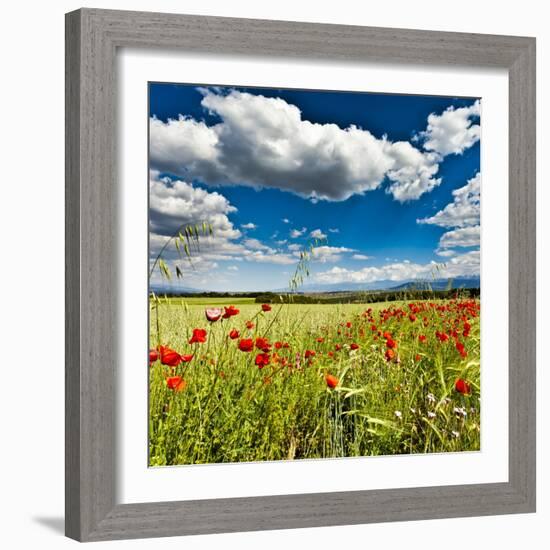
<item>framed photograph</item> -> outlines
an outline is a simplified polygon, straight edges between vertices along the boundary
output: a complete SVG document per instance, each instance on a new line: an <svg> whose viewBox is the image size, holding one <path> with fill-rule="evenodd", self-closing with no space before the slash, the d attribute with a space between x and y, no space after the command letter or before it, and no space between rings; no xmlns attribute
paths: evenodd
<svg viewBox="0 0 550 550"><path fill-rule="evenodd" d="M530 38L84 9L66 15L67 111L66 222L66 535L86 541L535 512L535 40Z"/></svg>

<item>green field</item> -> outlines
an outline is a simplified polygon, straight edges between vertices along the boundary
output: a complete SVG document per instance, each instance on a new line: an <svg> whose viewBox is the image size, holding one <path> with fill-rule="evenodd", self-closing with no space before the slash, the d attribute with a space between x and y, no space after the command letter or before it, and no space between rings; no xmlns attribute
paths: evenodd
<svg viewBox="0 0 550 550"><path fill-rule="evenodd" d="M372 304L328 305L274 305L266 312L251 298L171 298L150 303L150 348L157 351L159 344L177 352L176 357L165 349L150 365L149 461L152 466L201 463L275 460L480 450L479 373L479 301L470 299ZM205 307L224 306L235 305L240 313L211 323L205 318ZM195 329L206 329L205 342L189 343ZM232 339L228 334L235 329L240 335Z"/></svg>

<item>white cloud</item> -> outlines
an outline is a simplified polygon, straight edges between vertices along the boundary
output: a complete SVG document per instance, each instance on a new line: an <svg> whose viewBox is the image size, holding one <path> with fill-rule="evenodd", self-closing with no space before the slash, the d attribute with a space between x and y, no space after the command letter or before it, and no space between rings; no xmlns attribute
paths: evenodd
<svg viewBox="0 0 550 550"><path fill-rule="evenodd" d="M352 259L357 260L367 260L371 259L371 257L363 254L353 254L352 257Z"/></svg>
<svg viewBox="0 0 550 550"><path fill-rule="evenodd" d="M283 218L282 221L283 223L288 224L290 223L290 220L286 218Z"/></svg>
<svg viewBox="0 0 550 550"><path fill-rule="evenodd" d="M337 228L329 228L328 232L329 231L331 233L339 233L339 229Z"/></svg>
<svg viewBox="0 0 550 550"><path fill-rule="evenodd" d="M239 267L235 265L231 265L226 268L230 271L236 272L239 271Z"/></svg>
<svg viewBox="0 0 550 550"><path fill-rule="evenodd" d="M322 263L333 263L341 260L344 253L353 252L353 249L348 248L344 247L333 247L324 245L326 246L313 247L312 251L312 260Z"/></svg>
<svg viewBox="0 0 550 550"><path fill-rule="evenodd" d="M389 264L379 267L366 267L359 270L351 270L336 266L327 271L315 274L314 278L317 282L331 284L347 282L366 283L385 280L396 281L403 281L411 279L453 278L461 276L479 276L479 251L475 250L452 258L444 264L438 264L434 262L423 264L401 262Z"/></svg>
<svg viewBox="0 0 550 550"><path fill-rule="evenodd" d="M291 230L290 233L290 237L293 238L298 238L303 235L307 230L308 229L304 227L300 230L296 229Z"/></svg>
<svg viewBox="0 0 550 550"><path fill-rule="evenodd" d="M279 98L272 98L235 91L225 95L213 90L203 90L202 106L221 118L221 122L210 127L189 117L183 117L165 122L152 118L150 123L151 145L150 162L155 169L199 179L208 184L239 184L257 187L272 187L289 191L313 200L344 200L355 194L361 194L379 187L387 176L390 181L389 191L398 202L416 199L440 183L440 179L435 178L438 168L439 156L432 152L422 152L407 142L391 142L385 137L378 139L367 130L352 126L341 128L334 124L318 124L303 119L299 109Z"/></svg>
<svg viewBox="0 0 550 550"><path fill-rule="evenodd" d="M436 254L442 257L451 257L456 255L457 253L456 251L449 249L438 249L434 252L436 252Z"/></svg>
<svg viewBox="0 0 550 550"><path fill-rule="evenodd" d="M432 224L444 227L465 227L479 224L480 216L480 189L481 177L479 171L475 176L468 181L467 185L453 191L453 201L447 205L433 216L426 218L417 220L418 223Z"/></svg>
<svg viewBox="0 0 550 550"><path fill-rule="evenodd" d="M199 237L199 247L191 247L191 263L184 254L180 257L175 246L168 246L163 253L163 258L173 270L177 264L184 273L184 280L195 280L198 274L210 272L218 267L217 261L244 261L288 265L296 263L297 259L290 254L281 253L256 239L250 238L242 239L242 233L236 229L228 216L236 210L225 197L215 192L209 192L184 181L167 178L160 178L157 172L152 171L150 177L150 262L154 260L170 236L182 225L202 225L203 221L212 225L212 235Z"/></svg>
<svg viewBox="0 0 550 550"><path fill-rule="evenodd" d="M245 224L241 224L241 227L244 229L253 230L257 229L258 226L251 222Z"/></svg>
<svg viewBox="0 0 550 550"><path fill-rule="evenodd" d="M480 226L465 227L449 231L442 235L439 242L439 246L441 249L457 247L468 247L479 246L480 242Z"/></svg>
<svg viewBox="0 0 550 550"><path fill-rule="evenodd" d="M448 107L440 116L433 113L429 115L427 129L419 135L424 139L424 148L429 151L433 151L443 156L451 154L462 154L464 150L475 144L480 138L480 128L479 124L474 124L472 120L480 116L480 103L478 99L471 106L458 108Z"/></svg>
<svg viewBox="0 0 550 550"><path fill-rule="evenodd" d="M288 248L289 251L294 252L300 251L302 248L302 246L298 244L289 244L287 248Z"/></svg>
<svg viewBox="0 0 550 550"><path fill-rule="evenodd" d="M327 239L327 235L323 233L320 229L316 229L312 231L311 230L310 237L312 238L320 240L324 240Z"/></svg>

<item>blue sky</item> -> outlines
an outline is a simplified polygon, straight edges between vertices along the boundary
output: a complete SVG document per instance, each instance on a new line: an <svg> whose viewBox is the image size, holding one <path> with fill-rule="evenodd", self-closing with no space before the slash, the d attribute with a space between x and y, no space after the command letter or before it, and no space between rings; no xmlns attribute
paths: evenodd
<svg viewBox="0 0 550 550"><path fill-rule="evenodd" d="M324 285L368 284L388 280L397 282L441 276L479 276L480 100L465 98L230 87L211 87L183 84L151 83L149 96L150 136L150 256L155 258L161 246L180 224L207 221L214 226L214 237L205 240L192 265L178 259L174 246L169 246L164 257L171 266L179 265L185 277L168 285L224 291L266 290L286 287L303 248L314 245L309 284Z"/></svg>

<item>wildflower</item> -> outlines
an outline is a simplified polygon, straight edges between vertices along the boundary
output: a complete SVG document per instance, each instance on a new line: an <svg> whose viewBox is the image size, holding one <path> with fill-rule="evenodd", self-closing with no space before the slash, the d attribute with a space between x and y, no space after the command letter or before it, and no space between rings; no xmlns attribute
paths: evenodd
<svg viewBox="0 0 550 550"><path fill-rule="evenodd" d="M174 367L181 363L182 359L182 356L174 350L164 346L160 346L159 351L160 349L160 355L161 363L165 365Z"/></svg>
<svg viewBox="0 0 550 550"><path fill-rule="evenodd" d="M205 312L206 317L209 322L215 322L221 318L222 314L222 309L220 308L207 308L206 307Z"/></svg>
<svg viewBox="0 0 550 550"><path fill-rule="evenodd" d="M421 360L421 356L420 354L416 354L415 357L415 361L417 361L417 362Z"/></svg>
<svg viewBox="0 0 550 550"><path fill-rule="evenodd" d="M158 360L159 356L158 350L152 349L150 350L149 351L149 362L150 364L155 362Z"/></svg>
<svg viewBox="0 0 550 550"><path fill-rule="evenodd" d="M402 418L402 414L401 411L397 410L395 412L394 410L394 414L396 418L400 419Z"/></svg>
<svg viewBox="0 0 550 550"><path fill-rule="evenodd" d="M360 347L359 346L357 343L352 343L350 346L350 349L352 350L356 350Z"/></svg>
<svg viewBox="0 0 550 550"><path fill-rule="evenodd" d="M185 380L179 376L175 376L173 377L168 377L166 380L167 387L172 390L179 392L184 390L185 389L187 384Z"/></svg>
<svg viewBox="0 0 550 550"><path fill-rule="evenodd" d="M418 338L421 343L425 343L427 339L425 335L421 334Z"/></svg>
<svg viewBox="0 0 550 550"><path fill-rule="evenodd" d="M266 338L262 338L258 337L255 341L255 344L258 349L260 349L266 353L270 350L271 346L271 345Z"/></svg>
<svg viewBox="0 0 550 550"><path fill-rule="evenodd" d="M409 318L411 322L417 321L416 320L416 314L415 316L412 312L410 315L409 313Z"/></svg>
<svg viewBox="0 0 550 550"><path fill-rule="evenodd" d="M462 407L454 407L453 410L454 413L458 416L466 417L467 415L467 414L466 410Z"/></svg>
<svg viewBox="0 0 550 550"><path fill-rule="evenodd" d="M234 339L238 338L240 334L239 333L236 329L232 329L229 333L229 337L232 339Z"/></svg>
<svg viewBox="0 0 550 550"><path fill-rule="evenodd" d="M430 419L432 419L436 417L436 413L432 411L428 411L427 413L427 417Z"/></svg>
<svg viewBox="0 0 550 550"><path fill-rule="evenodd" d="M443 332L436 331L436 336L439 340L441 342L445 342L449 340L449 335Z"/></svg>
<svg viewBox="0 0 550 550"><path fill-rule="evenodd" d="M335 351L340 351L342 349L342 345L340 344L336 344L335 347Z"/></svg>
<svg viewBox="0 0 550 550"><path fill-rule="evenodd" d="M387 331L385 331L382 335L384 339L391 339L392 337L391 333Z"/></svg>
<svg viewBox="0 0 550 550"><path fill-rule="evenodd" d="M411 413L414 414L416 413L416 409L411 407L410 410Z"/></svg>
<svg viewBox="0 0 550 550"><path fill-rule="evenodd" d="M193 333L191 338L189 341L190 344L197 343L202 343L206 342L207 336L207 331L204 329L193 329Z"/></svg>
<svg viewBox="0 0 550 550"><path fill-rule="evenodd" d="M457 341L455 346L457 350L461 356L463 358L467 357L467 352L466 352L464 344L458 341Z"/></svg>
<svg viewBox="0 0 550 550"><path fill-rule="evenodd" d="M327 385L330 389L334 389L339 383L339 381L337 377L333 375L329 374L328 373L325 377L325 381Z"/></svg>
<svg viewBox="0 0 550 550"><path fill-rule="evenodd" d="M274 345L275 349L279 350L280 349L283 347L283 343L279 341L275 342Z"/></svg>
<svg viewBox="0 0 550 550"><path fill-rule="evenodd" d="M249 320L249 321L246 322L246 326L249 330L253 329L255 325L254 324L253 322Z"/></svg>
<svg viewBox="0 0 550 550"><path fill-rule="evenodd" d="M231 305L227 307L224 307L225 313L223 314L223 318L226 319L239 314L240 310L235 307L236 306Z"/></svg>
<svg viewBox="0 0 550 550"><path fill-rule="evenodd" d="M316 342L321 343L325 342L324 341L324 338L320 337L316 339Z"/></svg>
<svg viewBox="0 0 550 550"><path fill-rule="evenodd" d="M460 435L459 432L453 430L452 432L451 430L451 434L456 438L459 438Z"/></svg>
<svg viewBox="0 0 550 550"><path fill-rule="evenodd" d="M186 363L191 361L194 356L194 354L187 354L185 355L181 355L181 360Z"/></svg>
<svg viewBox="0 0 550 550"><path fill-rule="evenodd" d="M240 350L244 352L248 352L252 351L254 347L254 343L252 339L241 339L239 342L238 346Z"/></svg>
<svg viewBox="0 0 550 550"><path fill-rule="evenodd" d="M348 321L347 323L346 321L346 326L347 328L351 328L352 327L352 323Z"/></svg>
<svg viewBox="0 0 550 550"><path fill-rule="evenodd" d="M426 397L427 401L431 403L435 403L436 399L433 393L428 393Z"/></svg>
<svg viewBox="0 0 550 550"><path fill-rule="evenodd" d="M261 307L263 312L267 312L271 311L272 308L271 307L269 304L262 304L262 306Z"/></svg>
<svg viewBox="0 0 550 550"><path fill-rule="evenodd" d="M470 384L466 381L462 379L457 379L455 383L455 390L463 395L469 395L471 392L471 388Z"/></svg>
<svg viewBox="0 0 550 550"><path fill-rule="evenodd" d="M387 361L391 361L395 356L395 352L391 349L387 349L385 353L385 357Z"/></svg>
<svg viewBox="0 0 550 550"><path fill-rule="evenodd" d="M256 356L255 361L256 366L260 369L269 364L270 360L270 355L267 353L261 353Z"/></svg>
<svg viewBox="0 0 550 550"><path fill-rule="evenodd" d="M390 338L386 340L386 345L388 349L395 349L397 346L397 342Z"/></svg>
<svg viewBox="0 0 550 550"><path fill-rule="evenodd" d="M316 354L317 353L313 350L305 350L305 351L304 355L306 359L308 359L315 356Z"/></svg>

